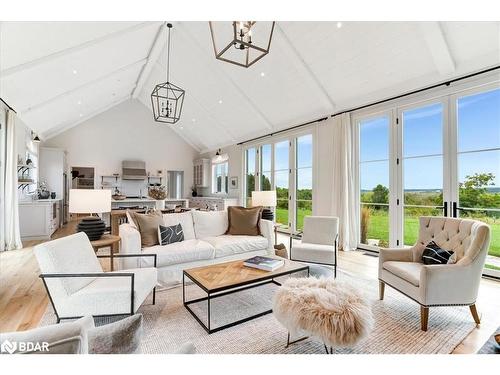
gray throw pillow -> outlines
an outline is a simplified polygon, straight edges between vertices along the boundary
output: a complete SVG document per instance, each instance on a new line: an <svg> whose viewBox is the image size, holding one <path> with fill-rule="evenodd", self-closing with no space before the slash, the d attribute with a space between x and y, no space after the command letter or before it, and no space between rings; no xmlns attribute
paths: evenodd
<svg viewBox="0 0 500 375"><path fill-rule="evenodd" d="M136 314L134 315L113 323L97 327L88 331L88 350L89 354L120 354L139 353L140 345L142 334L142 323L143 319L142 314Z"/></svg>
<svg viewBox="0 0 500 375"><path fill-rule="evenodd" d="M167 245L172 243L184 241L184 236L182 227L180 223L172 226L168 226L158 225L158 238L160 245Z"/></svg>

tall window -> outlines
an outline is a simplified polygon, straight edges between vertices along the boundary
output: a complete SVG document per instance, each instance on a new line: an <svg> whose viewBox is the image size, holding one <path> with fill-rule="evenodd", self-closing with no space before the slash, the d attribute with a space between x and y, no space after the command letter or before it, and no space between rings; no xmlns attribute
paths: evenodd
<svg viewBox="0 0 500 375"><path fill-rule="evenodd" d="M251 206L251 201L252 191L255 191L256 164L256 159L257 155L256 148L250 148L246 150L245 161L246 165L245 178L246 178L245 185L245 190L246 205L247 207Z"/></svg>
<svg viewBox="0 0 500 375"><path fill-rule="evenodd" d="M387 106L386 112L356 118L359 132L359 144L360 232L359 247L411 246L415 244L419 234L419 216L469 217L486 222L491 227L491 240L485 273L500 277L500 88L497 82L490 85L461 91L424 101L416 100L414 104L394 104Z"/></svg>
<svg viewBox="0 0 500 375"><path fill-rule="evenodd" d="M458 97L456 102L457 128L457 156L458 178L457 182L458 192L458 209L456 214L462 217L469 217L481 220L490 225L491 231L489 254L486 261L486 268L500 272L500 89L497 89L472 95Z"/></svg>
<svg viewBox="0 0 500 375"><path fill-rule="evenodd" d="M274 179L275 183L275 189L277 193L276 222L280 224L285 228L289 228L289 173L290 175L289 166L289 153L290 149L288 139L277 143L274 145L275 149L274 155L275 159Z"/></svg>
<svg viewBox="0 0 500 375"><path fill-rule="evenodd" d="M228 190L228 162L224 162L222 163L212 164L212 179L213 177L212 186L212 193L218 193L227 194Z"/></svg>
<svg viewBox="0 0 500 375"><path fill-rule="evenodd" d="M312 192L313 160L312 135L310 134L296 138L296 160L295 164L296 170L296 190L295 203L296 229L302 231L303 227L304 216L312 215Z"/></svg>
<svg viewBox="0 0 500 375"><path fill-rule="evenodd" d="M274 143L261 144L257 147L251 147L245 150L245 174L246 178L245 195L247 206L251 205L251 193L255 190L276 190L277 198L277 206L275 212L275 221L279 224L281 229L296 231L302 230L305 216L312 215L313 185L313 134L305 134L278 140Z"/></svg>
<svg viewBox="0 0 500 375"><path fill-rule="evenodd" d="M383 247L389 247L389 125L390 121L387 115L363 119L359 124L359 146L360 154L359 158L360 202L360 242L365 245Z"/></svg>

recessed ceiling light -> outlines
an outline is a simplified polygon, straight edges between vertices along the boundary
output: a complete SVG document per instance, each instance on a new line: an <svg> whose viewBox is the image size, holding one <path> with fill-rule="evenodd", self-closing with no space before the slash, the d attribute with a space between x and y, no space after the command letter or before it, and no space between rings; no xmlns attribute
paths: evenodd
<svg viewBox="0 0 500 375"><path fill-rule="evenodd" d="M194 118L193 117L192 122L196 122L196 119Z"/></svg>
<svg viewBox="0 0 500 375"><path fill-rule="evenodd" d="M260 75L262 77L266 76L265 75L265 72L261 72Z"/></svg>
<svg viewBox="0 0 500 375"><path fill-rule="evenodd" d="M183 128L183 126L180 126L181 131Z"/></svg>
<svg viewBox="0 0 500 375"><path fill-rule="evenodd" d="M342 22L337 22L336 26L338 26L336 27L340 29L342 26Z"/></svg>
<svg viewBox="0 0 500 375"><path fill-rule="evenodd" d="M83 117L83 114L81 113L80 112L79 117Z"/></svg>
<svg viewBox="0 0 500 375"><path fill-rule="evenodd" d="M220 104L224 103L223 102L221 99L217 102Z"/></svg>
<svg viewBox="0 0 500 375"><path fill-rule="evenodd" d="M73 74L77 74L77 70L74 69L72 72Z"/></svg>
<svg viewBox="0 0 500 375"><path fill-rule="evenodd" d="M82 101L80 100L76 103L79 105L83 104L82 103Z"/></svg>

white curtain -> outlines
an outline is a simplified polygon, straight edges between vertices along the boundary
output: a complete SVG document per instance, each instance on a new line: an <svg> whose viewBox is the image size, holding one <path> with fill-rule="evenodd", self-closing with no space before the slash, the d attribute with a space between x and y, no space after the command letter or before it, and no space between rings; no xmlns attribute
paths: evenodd
<svg viewBox="0 0 500 375"><path fill-rule="evenodd" d="M334 149L333 164L333 181L332 214L340 218L339 239L339 244L341 249L347 251L356 249L358 240L358 213L359 199L356 188L356 184L354 158L355 143L354 136L354 128L351 122L349 113L345 113L334 117L334 132L333 145Z"/></svg>
<svg viewBox="0 0 500 375"><path fill-rule="evenodd" d="M17 182L17 158L16 135L16 113L8 109L7 113L6 130L6 142L5 173L3 195L2 199L4 202L5 211L4 224L4 234L5 250L10 250L22 248L19 225L18 197Z"/></svg>

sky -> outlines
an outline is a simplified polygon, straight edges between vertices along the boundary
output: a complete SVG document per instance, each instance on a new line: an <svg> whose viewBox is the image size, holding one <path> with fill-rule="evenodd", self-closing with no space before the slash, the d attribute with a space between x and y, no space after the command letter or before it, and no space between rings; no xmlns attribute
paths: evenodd
<svg viewBox="0 0 500 375"><path fill-rule="evenodd" d="M459 181L463 181L466 175L477 173L493 173L496 177L495 186L500 186L500 150L493 150L469 153L471 151L500 148L500 89L459 98L457 107L458 131L458 157ZM403 112L402 124L403 128L403 155L404 185L405 189L443 189L443 107L441 102ZM360 135L360 175L361 189L370 190L379 183L388 186L389 121L388 117L379 117L361 122Z"/></svg>

